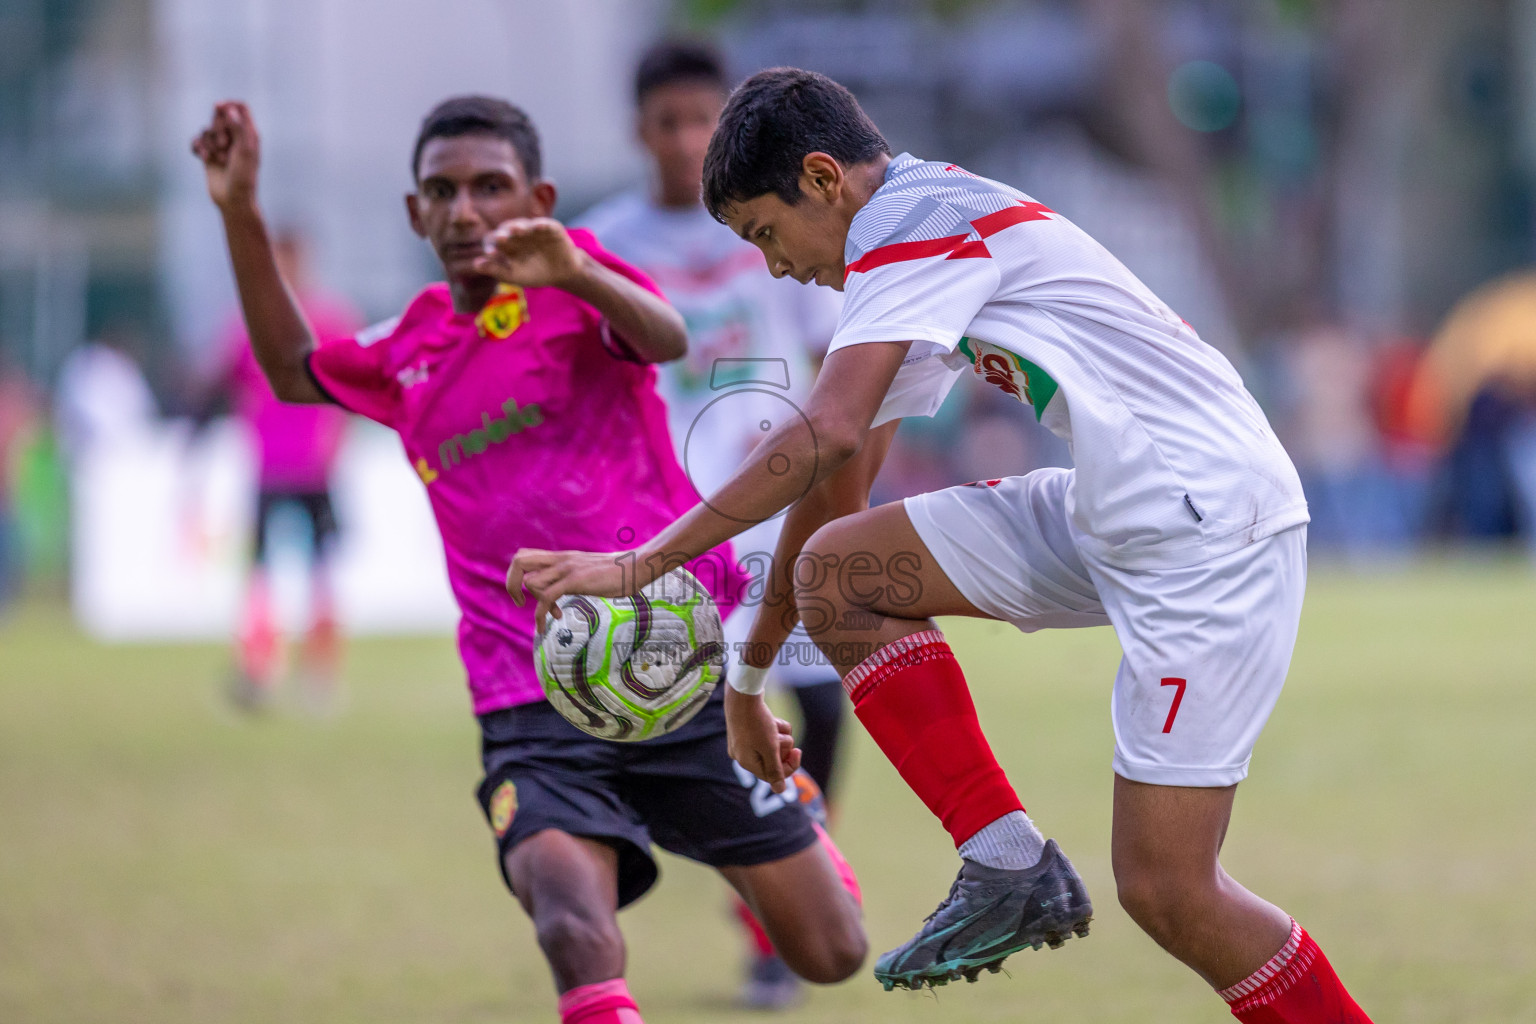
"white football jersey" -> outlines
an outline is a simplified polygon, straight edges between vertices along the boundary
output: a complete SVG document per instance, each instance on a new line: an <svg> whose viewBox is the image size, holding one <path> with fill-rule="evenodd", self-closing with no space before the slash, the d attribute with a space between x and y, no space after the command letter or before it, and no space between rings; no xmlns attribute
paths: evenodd
<svg viewBox="0 0 1536 1024"><path fill-rule="evenodd" d="M1076 469L1067 509L1081 542L1107 563L1129 569L1181 567L1224 554L1309 519L1297 473L1262 412L1227 359L1205 342L1105 249L1069 221L1015 189L946 164L900 155L887 168L885 182L852 221L846 248L845 306L829 350L867 342L914 341L875 423L906 415L933 415L956 377L966 369L1020 401L1071 449Z"/></svg>
<svg viewBox="0 0 1536 1024"><path fill-rule="evenodd" d="M658 366L658 389L667 403L674 442L695 487L706 496L724 483L765 435L764 423L775 424L795 413L814 381L814 360L824 352L838 321L842 299L838 293L772 277L759 250L713 219L702 206L683 211L658 207L642 189L619 195L589 210L580 220L609 250L648 274L682 315L688 330L688 353L681 359Z"/></svg>

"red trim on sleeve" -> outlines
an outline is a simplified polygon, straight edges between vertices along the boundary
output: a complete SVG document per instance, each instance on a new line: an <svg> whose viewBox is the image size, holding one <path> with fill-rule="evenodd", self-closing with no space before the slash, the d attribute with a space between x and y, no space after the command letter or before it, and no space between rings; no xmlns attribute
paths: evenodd
<svg viewBox="0 0 1536 1024"><path fill-rule="evenodd" d="M1055 212L1037 202L1020 202L1019 204L975 219L971 223L983 239L1016 224L1045 219Z"/></svg>
<svg viewBox="0 0 1536 1024"><path fill-rule="evenodd" d="M984 242L980 240L972 240L963 243L948 254L945 259L991 258L991 254Z"/></svg>
<svg viewBox="0 0 1536 1024"><path fill-rule="evenodd" d="M895 263L946 255L962 245L967 236L955 235L942 238L894 243L874 249L847 267L846 276Z"/></svg>

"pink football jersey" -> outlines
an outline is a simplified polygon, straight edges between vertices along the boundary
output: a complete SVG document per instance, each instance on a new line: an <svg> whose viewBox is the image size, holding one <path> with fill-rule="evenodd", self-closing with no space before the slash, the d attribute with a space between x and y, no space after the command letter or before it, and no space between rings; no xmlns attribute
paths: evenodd
<svg viewBox="0 0 1536 1024"><path fill-rule="evenodd" d="M242 318L236 317L226 332L223 347L235 411L251 430L257 450L259 482L263 490L316 491L326 489L329 473L341 444L346 416L340 410L322 405L296 405L278 401L256 360ZM302 295L299 302L320 343L349 337L357 330L361 319L345 304L329 297Z"/></svg>
<svg viewBox="0 0 1536 1024"><path fill-rule="evenodd" d="M461 612L459 643L476 714L542 699L533 660L535 637L532 602L517 608L504 590L505 573L514 551L524 547L605 551L629 549L649 539L699 500L676 459L651 366L632 361L595 308L558 288L503 288L480 315L454 313L446 284L423 289L398 319L316 349L308 363L318 385L341 406L394 428L427 492L444 544L450 582ZM688 566L713 593L724 615L733 605L744 578L725 545ZM570 231L576 244L607 266L655 292L646 276L605 251L586 230Z"/></svg>

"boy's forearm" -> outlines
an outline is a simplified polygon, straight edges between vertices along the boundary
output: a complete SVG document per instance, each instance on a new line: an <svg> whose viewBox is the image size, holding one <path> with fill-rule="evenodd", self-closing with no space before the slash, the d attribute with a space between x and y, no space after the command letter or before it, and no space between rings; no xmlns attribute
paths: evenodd
<svg viewBox="0 0 1536 1024"><path fill-rule="evenodd" d="M679 358L686 353L686 329L680 314L665 300L583 253L583 270L564 289L594 307L639 360L649 363L664 362Z"/></svg>
<svg viewBox="0 0 1536 1024"><path fill-rule="evenodd" d="M659 575L705 553L795 503L819 483L850 458L857 448L840 450L818 442L817 436L803 419L796 417L773 431L757 447L739 470L707 501L699 503L646 544L637 554ZM797 467L814 467L810 481ZM782 473L773 470L781 465L791 467Z"/></svg>
<svg viewBox="0 0 1536 1024"><path fill-rule="evenodd" d="M222 210L227 245L245 322L255 356L277 395L283 402L316 403L327 401L305 371L304 359L316 344L313 333L281 276L263 218L255 206Z"/></svg>
<svg viewBox="0 0 1536 1024"><path fill-rule="evenodd" d="M793 586L794 567L806 543L824 524L869 508L869 492L889 450L898 423L894 421L871 431L857 455L806 494L786 515L764 589L763 600L747 639L742 661L757 668L769 668L799 619Z"/></svg>

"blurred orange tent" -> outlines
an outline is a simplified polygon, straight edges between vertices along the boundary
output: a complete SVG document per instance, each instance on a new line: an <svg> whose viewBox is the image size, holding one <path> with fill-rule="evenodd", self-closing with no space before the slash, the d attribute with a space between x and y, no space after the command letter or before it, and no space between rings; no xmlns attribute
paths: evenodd
<svg viewBox="0 0 1536 1024"><path fill-rule="evenodd" d="M1448 440L1460 430L1475 395L1489 385L1499 386L1516 395L1536 396L1536 271L1525 271L1494 281L1472 292L1455 306L1421 361L1409 406L1412 418L1426 435Z"/></svg>

